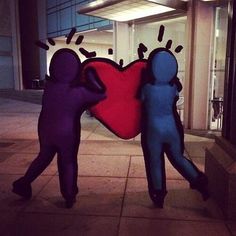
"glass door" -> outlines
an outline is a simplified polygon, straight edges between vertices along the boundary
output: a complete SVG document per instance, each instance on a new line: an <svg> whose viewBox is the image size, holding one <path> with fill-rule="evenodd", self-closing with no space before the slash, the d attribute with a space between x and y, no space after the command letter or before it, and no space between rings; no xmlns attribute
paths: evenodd
<svg viewBox="0 0 236 236"><path fill-rule="evenodd" d="M215 12L215 17L214 40L213 57L212 64L211 75L210 96L209 125L211 130L222 130L223 110L223 102L224 84L225 74L226 52L227 37L228 21L228 12L227 5L219 7L216 7Z"/></svg>

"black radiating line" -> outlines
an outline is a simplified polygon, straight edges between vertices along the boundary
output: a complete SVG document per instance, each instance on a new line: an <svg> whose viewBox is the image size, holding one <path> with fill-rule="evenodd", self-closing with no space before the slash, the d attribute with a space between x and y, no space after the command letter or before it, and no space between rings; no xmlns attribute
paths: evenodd
<svg viewBox="0 0 236 236"><path fill-rule="evenodd" d="M70 43L72 38L74 35L76 31L76 28L72 28L68 36L67 35L66 44L69 44Z"/></svg>
<svg viewBox="0 0 236 236"><path fill-rule="evenodd" d="M161 25L159 29L158 40L160 43L162 41L165 29L164 25Z"/></svg>
<svg viewBox="0 0 236 236"><path fill-rule="evenodd" d="M56 44L54 40L52 38L48 38L48 42L53 46Z"/></svg>
<svg viewBox="0 0 236 236"><path fill-rule="evenodd" d="M124 62L123 59L120 59L119 63L120 67L123 67Z"/></svg>
<svg viewBox="0 0 236 236"><path fill-rule="evenodd" d="M141 44L140 42L139 47L143 52L147 52L148 49L147 48L142 42Z"/></svg>
<svg viewBox="0 0 236 236"><path fill-rule="evenodd" d="M175 50L176 53L182 52L180 51L184 48L183 47L182 45L178 45Z"/></svg>
<svg viewBox="0 0 236 236"><path fill-rule="evenodd" d="M138 55L139 59L143 59L144 58L144 54L142 49L139 47L137 51L138 51Z"/></svg>
<svg viewBox="0 0 236 236"><path fill-rule="evenodd" d="M96 56L96 52L95 51L91 52L89 52L83 48L79 48L79 51L87 58L97 57Z"/></svg>
<svg viewBox="0 0 236 236"><path fill-rule="evenodd" d="M147 52L147 48L142 42L141 44L140 42L139 47L137 50L139 58L139 59L143 59L144 57L144 52Z"/></svg>
<svg viewBox="0 0 236 236"><path fill-rule="evenodd" d="M79 35L75 43L77 45L81 44L84 38L84 36L83 35Z"/></svg>
<svg viewBox="0 0 236 236"><path fill-rule="evenodd" d="M36 45L41 48L47 50L49 50L49 46L46 44L38 40L38 41L35 42Z"/></svg>
<svg viewBox="0 0 236 236"><path fill-rule="evenodd" d="M172 44L172 40L168 40L167 44L166 45L166 49L170 49Z"/></svg>
<svg viewBox="0 0 236 236"><path fill-rule="evenodd" d="M111 48L108 49L108 54L111 55L113 55L113 49Z"/></svg>

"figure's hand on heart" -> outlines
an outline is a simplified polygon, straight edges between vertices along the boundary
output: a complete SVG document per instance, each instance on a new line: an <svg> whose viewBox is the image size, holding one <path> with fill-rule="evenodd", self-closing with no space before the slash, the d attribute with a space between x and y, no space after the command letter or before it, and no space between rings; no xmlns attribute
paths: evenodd
<svg viewBox="0 0 236 236"><path fill-rule="evenodd" d="M127 67L122 68L116 63L110 59L102 58L95 58L86 60L83 66L86 72L86 68L93 68L96 72L99 78L105 86L106 90L107 98L95 106L90 109L91 113L99 120L109 129L114 133L121 138L125 139L129 139L134 137L140 133L141 119L141 102L137 98L137 93L141 84L142 77L141 74L142 70L146 67L146 60L138 60L131 63Z"/></svg>
<svg viewBox="0 0 236 236"><path fill-rule="evenodd" d="M84 84L85 87L92 91L96 93L105 93L106 89L105 85L103 83L100 79L95 69L96 68L90 67L86 67L84 73L86 80Z"/></svg>

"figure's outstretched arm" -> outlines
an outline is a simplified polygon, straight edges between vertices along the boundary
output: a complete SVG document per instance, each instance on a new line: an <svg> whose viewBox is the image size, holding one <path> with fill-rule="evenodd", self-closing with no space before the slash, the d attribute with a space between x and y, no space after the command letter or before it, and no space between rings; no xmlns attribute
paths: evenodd
<svg viewBox="0 0 236 236"><path fill-rule="evenodd" d="M91 67L89 67L85 69L85 77L86 79L83 85L88 89L93 92L98 93L105 93L106 89L105 85L103 84L98 75L95 69Z"/></svg>
<svg viewBox="0 0 236 236"><path fill-rule="evenodd" d="M177 88L177 90L179 93L182 89L183 88L181 83L178 77L175 77L169 82L172 87L174 84L175 84Z"/></svg>

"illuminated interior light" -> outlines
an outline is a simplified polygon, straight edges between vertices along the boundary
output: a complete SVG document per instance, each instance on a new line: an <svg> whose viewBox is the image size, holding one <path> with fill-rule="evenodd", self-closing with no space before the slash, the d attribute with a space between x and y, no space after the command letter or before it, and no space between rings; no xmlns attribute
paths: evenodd
<svg viewBox="0 0 236 236"><path fill-rule="evenodd" d="M95 7L104 3L104 0L98 0L90 3L91 7Z"/></svg>
<svg viewBox="0 0 236 236"><path fill-rule="evenodd" d="M129 10L125 10L121 12L115 12L111 14L106 14L105 12L101 12L98 16L105 18L106 18L117 21L122 21L120 22L132 20L145 17L159 14L167 12L174 10L173 8L166 7L164 6L158 5L154 7L153 6L147 7L148 6L143 7L131 8ZM90 13L93 14L93 12Z"/></svg>
<svg viewBox="0 0 236 236"><path fill-rule="evenodd" d="M78 9L79 14L83 14L95 16L116 21L124 22L154 15L156 15L176 10L177 9L161 5L155 0L121 0L123 1L109 0L112 2L108 2L107 0L97 0L86 5L84 8Z"/></svg>

